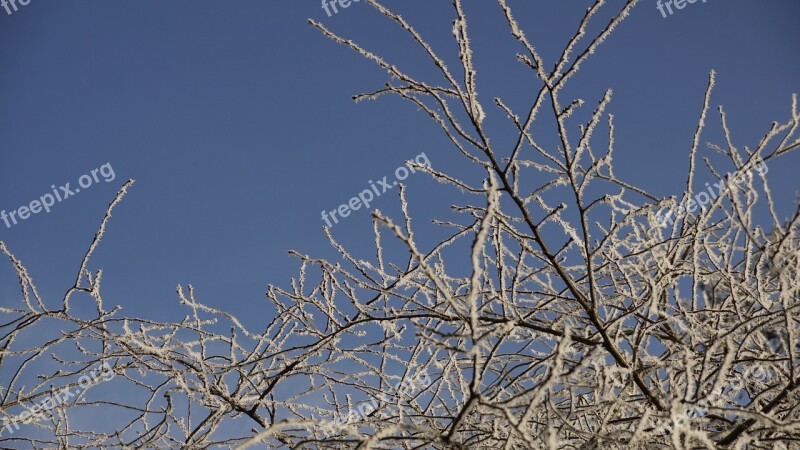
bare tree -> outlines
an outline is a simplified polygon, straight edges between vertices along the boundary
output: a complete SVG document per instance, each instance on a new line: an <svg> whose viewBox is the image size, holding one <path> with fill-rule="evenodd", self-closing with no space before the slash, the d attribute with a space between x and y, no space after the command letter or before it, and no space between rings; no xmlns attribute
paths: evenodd
<svg viewBox="0 0 800 450"><path fill-rule="evenodd" d="M118 309L106 310L100 291L101 271L91 272L88 265L111 213L132 182L128 182L112 202L70 288L56 309L47 307L22 263L0 242L21 282L21 307L3 310L0 363L6 387L2 390L2 443L29 448L194 448L258 446L296 448L550 448L800 448L798 319L799 207L783 220L769 190L766 166L799 147L797 97L792 98L789 120L773 123L753 148L733 144L722 106L717 111L725 142L700 145L711 113L712 71L689 149L685 194L677 198L660 198L619 178L613 170L614 130L610 90L594 100L594 110L583 114L584 100L565 97L564 88L637 3L628 0L596 36L587 36L587 27L606 5L603 0L591 4L557 60L546 64L504 0L498 0L499 9L520 49L518 58L538 84L527 109L515 113L501 98L492 98L493 110L505 118L514 142L510 149L495 146L483 121L491 109L479 94L465 12L461 0L454 0L453 36L459 53L455 72L405 19L375 1L366 1L405 32L441 77L437 83L424 82L313 20L310 25L386 70L391 79L379 90L355 96L355 101L395 94L427 114L452 143L455 153L481 169L482 177L471 178L419 165L415 168L475 199L419 230L408 214L405 187L398 190L402 216L395 219L373 211L375 253L368 260L353 255L324 230L342 259L332 262L295 252L301 270L287 289L271 285L265 294L274 314L260 330L248 330L236 317L200 303L191 287L178 287L179 301L189 311L183 321L169 323L120 316ZM76 294L93 297L97 312L84 319L69 309ZM434 227L446 230L449 237L430 247L421 246L415 236ZM100 364L107 376L73 395L64 395ZM401 243L406 251L391 256L382 252L387 239ZM469 274L455 275L467 257ZM553 125L531 131L536 120ZM58 393L63 401L41 404Z"/></svg>

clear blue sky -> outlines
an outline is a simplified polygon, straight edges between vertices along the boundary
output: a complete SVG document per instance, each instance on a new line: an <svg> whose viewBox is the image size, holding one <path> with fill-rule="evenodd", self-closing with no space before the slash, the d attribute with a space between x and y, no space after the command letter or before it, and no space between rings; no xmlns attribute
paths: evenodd
<svg viewBox="0 0 800 450"><path fill-rule="evenodd" d="M310 17L362 43L410 73L432 74L429 63L401 33L362 1L328 18L317 0L66 1L34 0L11 15L0 11L0 209L13 210L64 184L110 162L117 179L100 183L9 229L0 222L0 237L27 266L51 306L55 304L73 280L80 261L108 202L128 177L138 181L116 212L91 268L103 267L105 304L122 304L126 314L166 320L179 312L174 285L192 283L202 301L238 314L256 329L265 322L264 291L268 283L286 285L298 266L286 253L290 249L317 256L334 256L322 235L320 211L333 209L423 150L435 168L456 172L464 165L439 131L416 109L395 99L353 104L350 95L382 87L387 75L345 48L328 41L305 22ZM718 71L712 105L725 104L737 144L753 146L772 121L788 119L791 93L800 92L799 30L800 4L797 0L710 0L693 4L664 19L651 0L644 0L585 68L573 87L591 109L607 87L615 89L610 111L617 119L617 174L660 195L681 195L685 181L686 159L710 68ZM483 103L498 95L519 109L529 103L534 85L514 60L518 48L505 29L496 1L465 0L468 17L481 19L472 26ZM553 61L590 1L508 1L547 60ZM455 53L450 33L451 1L386 0L449 58ZM433 217L446 218L453 198L448 189L416 174L406 181L418 227ZM334 234L362 257L369 257L369 214L361 209L333 228ZM797 156L769 169L777 200L790 207L797 188ZM12 268L5 261L0 267L0 306L11 305L19 296ZM396 197L385 195L373 204L382 210L396 212ZM510 136L494 135L499 144Z"/></svg>

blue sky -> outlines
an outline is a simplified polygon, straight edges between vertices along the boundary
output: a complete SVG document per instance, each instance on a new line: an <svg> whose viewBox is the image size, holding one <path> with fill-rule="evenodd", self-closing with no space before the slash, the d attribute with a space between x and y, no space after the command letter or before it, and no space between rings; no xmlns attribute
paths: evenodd
<svg viewBox="0 0 800 450"><path fill-rule="evenodd" d="M199 300L237 314L257 329L266 319L264 291L268 283L286 285L298 267L286 251L336 258L323 236L320 211L334 209L407 160L424 151L435 169L475 175L424 115L394 98L354 104L350 95L380 88L387 74L354 53L324 38L306 22L310 17L382 55L405 70L432 79L432 67L404 35L362 1L328 18L318 1L195 0L110 2L97 0L77 2L34 0L9 16L0 8L0 207L11 211L51 191L49 186L70 182L109 162L117 177L110 183L102 182L9 229L0 222L0 237L26 265L49 303L55 306L71 282L108 202L128 177L137 182L118 207L91 268L104 268L104 302L122 305L126 314L165 320L180 313L174 291L176 284L194 284ZM725 105L737 144L754 146L772 121L788 119L791 94L800 91L800 62L797 56L799 4L796 0L710 0L691 4L664 19L652 0L644 0L586 66L570 90L592 107L608 87L615 91L610 111L617 125L617 175L658 195L682 194L688 153L709 70L718 71L712 105ZM464 0L474 39L479 88L485 104L498 95L518 110L529 103L536 85L513 58L519 50L505 28L495 1ZM588 1L508 1L547 61L557 57ZM456 50L450 35L451 7L448 1L386 0L385 5L401 12L450 61ZM415 224L424 229L431 218L445 218L457 195L419 174L407 179ZM369 257L370 215L361 209L333 228L333 234L359 256ZM797 190L798 158L794 154L769 171L777 201L789 208ZM0 270L0 306L16 304L18 292L12 268L5 262ZM373 206L389 213L398 211L395 195L384 195ZM501 144L514 136L497 132L492 139Z"/></svg>

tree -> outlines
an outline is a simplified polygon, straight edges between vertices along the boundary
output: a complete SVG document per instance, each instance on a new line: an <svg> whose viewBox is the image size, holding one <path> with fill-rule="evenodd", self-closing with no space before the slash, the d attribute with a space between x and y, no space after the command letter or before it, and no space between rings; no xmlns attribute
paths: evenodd
<svg viewBox="0 0 800 450"><path fill-rule="evenodd" d="M386 70L392 80L379 90L353 97L358 101L394 94L420 108L451 141L455 152L482 170L477 180L417 164L414 168L475 198L433 224L450 231L447 238L427 249L418 244L407 206L405 187L398 191L403 216L395 219L373 211L375 254L370 261L354 257L325 230L341 261L329 261L298 253L299 274L286 289L270 285L266 294L275 314L260 331L247 330L234 316L199 303L191 286L177 288L178 298L189 313L183 321L168 323L120 316L118 309L106 310L100 291L101 271L91 272L88 265L112 212L133 181L126 183L108 209L72 286L57 309L48 308L21 262L0 242L20 280L22 306L3 310L1 367L12 375L2 393L3 442L22 446L189 448L259 446L297 448L688 448L793 448L800 439L798 389L798 268L800 207L784 222L771 198L766 166L799 147L797 98L793 96L789 121L773 123L754 149L733 144L722 106L717 109L725 143L707 145L730 169L703 156L700 142L709 117L715 75L712 71L688 157L686 191L681 198L659 198L618 178L613 169L614 120L607 112L612 93L607 90L583 123L575 124L585 101L564 97L564 88L637 3L629 0L597 35L587 37L587 26L605 5L595 0L557 61L547 65L521 28L506 0L498 0L499 9L521 50L519 60L541 86L521 115L497 97L491 110L479 96L466 17L460 0L454 0L453 36L458 49L458 77L409 23L374 0L367 2L407 33L441 75L441 85L427 84L313 20L310 25ZM505 117L516 142L510 150L495 146L483 119L492 111ZM95 300L96 314L87 319L70 312L70 298L85 293ZM75 423L85 408L121 419L113 424ZM462 249L468 257L470 274L456 276L448 249ZM53 322L62 332L32 346L29 334ZM550 115L555 147L531 125ZM399 241L406 250L402 254L384 255L386 239ZM701 187L701 159L718 189ZM86 383L79 394L71 392L81 376L104 382ZM21 409L39 409L20 420ZM25 420L36 426L16 429ZM755 207L766 204L765 217Z"/></svg>

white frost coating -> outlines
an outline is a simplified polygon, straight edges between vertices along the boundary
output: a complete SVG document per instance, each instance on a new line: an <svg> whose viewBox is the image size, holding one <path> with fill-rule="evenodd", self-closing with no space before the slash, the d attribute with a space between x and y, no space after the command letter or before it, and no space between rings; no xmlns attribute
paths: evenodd
<svg viewBox="0 0 800 450"><path fill-rule="evenodd" d="M1 307L4 340L0 340L0 373L6 374L0 421L78 379L99 362L108 363L117 374L111 386L54 409L53 419L13 433L0 424L0 441L27 448L404 448L602 449L609 448L776 448L800 440L797 393L800 277L800 209L778 207L766 172L744 178L739 189L718 197L704 212L661 229L657 212L676 205L675 198L660 198L619 178L613 169L615 141L608 90L586 122L578 123L583 101L566 97L565 85L637 2L631 1L604 15L605 1L595 1L549 70L504 0L497 1L531 78L540 87L511 102L493 99L512 136L496 137L478 100L472 49L463 2L454 1L454 39L459 55L447 59L454 72L403 18L371 0L378 13L404 31L439 72L439 84L422 82L378 56L314 23L326 36L350 48L388 72L389 85L355 100L393 94L412 103L445 133L461 163L420 170L441 183L434 188L458 193L458 203L429 219L411 215L428 194L412 183L399 189L397 218L377 211L372 218L372 250L353 252L325 231L336 258L327 260L292 251L299 274L280 285L268 285L264 299L218 298L202 304L191 285L176 288L183 317L170 322L158 314L145 318L123 316L119 307L105 311L99 272L89 260L127 183L109 207L68 294L53 303L41 297L21 260L0 244L21 284L19 298ZM698 126L686 153L691 161L688 191L705 188L702 181L736 171L760 157L771 164L799 147L797 97L793 96L790 119L769 125L752 151L734 141L720 107L721 134L707 159L703 148L712 75ZM97 310L79 317L68 307L70 294L88 293ZM222 311L233 301L251 301L246 319ZM124 423L80 420L87 406L99 417L123 417ZM613 17L595 36L588 35L601 15ZM408 381L425 372L424 389L413 389ZM607 140L596 131L602 123L608 127ZM524 99L528 102L521 112L510 109Z"/></svg>

